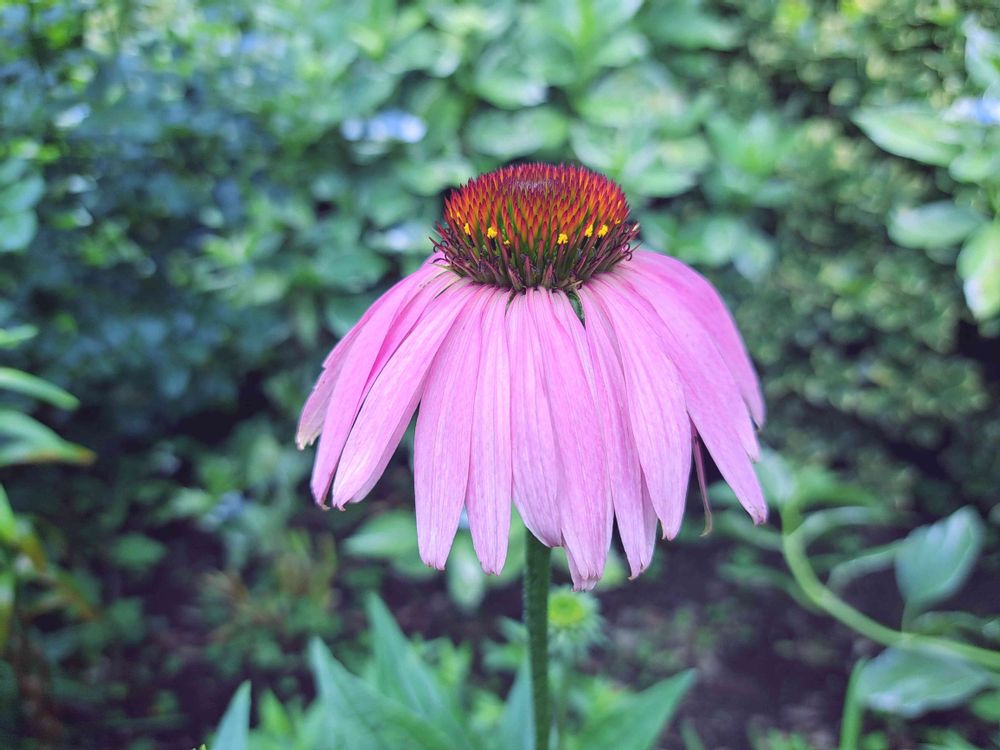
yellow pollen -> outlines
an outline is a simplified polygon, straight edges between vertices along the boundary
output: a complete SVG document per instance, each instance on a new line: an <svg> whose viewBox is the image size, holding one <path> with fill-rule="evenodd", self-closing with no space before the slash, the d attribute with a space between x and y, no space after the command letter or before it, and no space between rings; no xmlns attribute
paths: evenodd
<svg viewBox="0 0 1000 750"><path fill-rule="evenodd" d="M498 233L496 228L494 226L490 226L487 231L487 235L490 239L497 237Z"/></svg>
<svg viewBox="0 0 1000 750"><path fill-rule="evenodd" d="M471 236L471 229L470 225L467 221L464 225L463 229L466 234Z"/></svg>
<svg viewBox="0 0 1000 750"><path fill-rule="evenodd" d="M585 236L589 238L593 235L594 229L592 224L590 225L589 225L585 231Z"/></svg>
<svg viewBox="0 0 1000 750"><path fill-rule="evenodd" d="M609 228L607 224L602 224L599 229L597 233L598 237L603 237L607 235L609 231Z"/></svg>
<svg viewBox="0 0 1000 750"><path fill-rule="evenodd" d="M568 241L568 236L566 233L560 232L557 239L557 244L560 245L566 244Z"/></svg>

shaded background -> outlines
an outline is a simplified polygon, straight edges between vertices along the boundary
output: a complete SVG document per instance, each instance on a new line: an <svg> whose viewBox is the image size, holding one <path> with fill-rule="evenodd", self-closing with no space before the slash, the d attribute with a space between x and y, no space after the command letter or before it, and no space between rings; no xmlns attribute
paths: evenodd
<svg viewBox="0 0 1000 750"><path fill-rule="evenodd" d="M847 495L863 493L885 511L878 532L849 529L831 545L842 561L968 505L987 521L985 550L969 594L948 606L995 623L1000 425L998 406L1000 275L1000 15L994 2L726 1L490 3L277 0L270 2L40 0L0 7L0 321L3 365L40 375L80 399L75 411L8 392L0 425L1 478L33 552L5 536L0 569L0 738L18 748L190 747L205 739L243 677L285 699L311 694L303 657L308 638L318 634L359 664L366 639L361 594L380 591L406 632L481 644L501 638L500 617L520 615L516 573L487 583L461 534L445 575L425 571L416 558L408 456L402 450L370 500L342 514L320 514L309 501L305 480L312 456L293 448L294 419L327 351L378 293L425 258L446 191L476 174L516 160L575 161L620 181L642 226L642 246L674 254L708 275L730 303L763 378L771 416L763 434L772 486L820 475ZM702 679L678 716L713 747L833 748L850 664L873 646L794 600L794 587L774 549L733 541L747 532L734 518L705 540L695 509L680 542L659 548L657 563L638 583L623 585L619 564L597 592L608 635L584 666L615 684L641 686L686 666L699 666ZM935 727L954 726L974 742L987 743L990 719L955 707L914 720L873 717L871 747L913 747ZM889 563L846 595L877 618L897 622L902 612ZM97 457L89 466L37 465L92 458L49 434L19 430L9 411L28 413ZM477 656L470 680L503 685Z"/></svg>

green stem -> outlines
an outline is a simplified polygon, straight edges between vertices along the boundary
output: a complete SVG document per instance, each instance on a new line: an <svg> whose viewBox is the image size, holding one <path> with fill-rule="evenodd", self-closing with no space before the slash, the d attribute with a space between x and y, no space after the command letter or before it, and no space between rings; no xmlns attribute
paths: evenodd
<svg viewBox="0 0 1000 750"><path fill-rule="evenodd" d="M797 511L788 508L783 515L783 521L792 531L783 534L783 551L786 562L796 582L809 600L828 614L859 633L874 641L886 646L931 652L946 656L956 657L979 664L993 670L1000 670L1000 651L991 650L944 638L894 630L881 624L849 605L821 582L809 562Z"/></svg>
<svg viewBox="0 0 1000 750"><path fill-rule="evenodd" d="M857 695L857 686L863 669L867 661L862 659L855 664L850 677L845 698L841 726L841 732L839 750L858 750L861 734L863 718L863 707Z"/></svg>
<svg viewBox="0 0 1000 750"><path fill-rule="evenodd" d="M548 599L550 579L550 564L551 550L536 539L530 531L526 531L526 565L524 577L524 618L527 631L533 704L534 710L535 750L549 750L549 742L551 719L551 701L548 676Z"/></svg>

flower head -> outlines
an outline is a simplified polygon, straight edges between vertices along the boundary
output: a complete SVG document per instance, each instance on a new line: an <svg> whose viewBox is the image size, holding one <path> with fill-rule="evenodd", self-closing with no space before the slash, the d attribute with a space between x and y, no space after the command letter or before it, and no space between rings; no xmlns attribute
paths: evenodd
<svg viewBox="0 0 1000 750"><path fill-rule="evenodd" d="M439 239L434 246L457 275L486 284L520 291L534 287L569 291L627 258L638 231L637 224L629 220L629 207L621 188L606 177L582 168L535 163L511 166L480 176L452 194L446 201L444 220L437 227Z"/></svg>
<svg viewBox="0 0 1000 750"><path fill-rule="evenodd" d="M734 323L719 295L703 277L676 259L632 248L637 231L621 189L608 179L582 168L534 164L506 168L477 178L450 195L431 259L380 297L328 356L322 373L303 410L297 435L300 447L320 437L311 486L317 502L341 507L362 500L378 481L418 405L414 450L415 500L420 554L427 565L443 568L464 508L480 562L488 573L499 573L506 557L512 501L530 531L546 545L565 547L575 586L586 589L601 577L615 522L634 576L650 564L658 523L667 538L675 537L682 519L693 455L700 472L700 445L707 447L722 475L757 523L766 518L766 507L751 464L759 452L753 422L761 424L765 413L758 380Z"/></svg>

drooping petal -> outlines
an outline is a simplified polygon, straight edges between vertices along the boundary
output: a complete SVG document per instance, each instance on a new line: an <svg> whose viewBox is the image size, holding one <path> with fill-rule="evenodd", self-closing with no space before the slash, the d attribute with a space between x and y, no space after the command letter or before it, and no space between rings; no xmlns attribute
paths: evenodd
<svg viewBox="0 0 1000 750"><path fill-rule="evenodd" d="M657 300L656 308L630 284L630 275L624 272L618 275L615 285L631 295L634 306L646 311L646 319L656 321L656 334L680 375L688 412L698 432L723 476L757 524L766 520L767 511L759 483L752 467L751 457L756 453L756 439L748 447L746 435L750 420L742 400L732 395L735 386L716 349L697 339L703 335L682 306L668 296Z"/></svg>
<svg viewBox="0 0 1000 750"><path fill-rule="evenodd" d="M369 313L349 334L352 340L344 353L336 378L331 378L324 387L330 389L311 481L312 492L317 503L323 504L329 491L343 448L366 395L387 361L437 294L456 277L433 266L424 266L391 289L370 308Z"/></svg>
<svg viewBox="0 0 1000 750"><path fill-rule="evenodd" d="M638 534L639 538L635 543L639 550L640 559L646 561L637 572L633 567L630 578L634 578L646 568L651 560L656 540L656 533L658 518L652 503L652 498L644 477L642 483L642 502L641 506L642 516L642 527Z"/></svg>
<svg viewBox="0 0 1000 750"><path fill-rule="evenodd" d="M507 314L507 339L510 362L510 390L513 500L526 526L537 538L550 547L560 545L562 541L559 510L558 479L560 472L548 394L546 393L540 342L528 309L526 298L532 291L511 298Z"/></svg>
<svg viewBox="0 0 1000 750"><path fill-rule="evenodd" d="M704 276L677 259L646 251L636 251L631 261L637 266L654 273L669 286L681 302L697 317L719 349L756 423L763 426L766 416L766 408L757 374L734 320L721 296Z"/></svg>
<svg viewBox="0 0 1000 750"><path fill-rule="evenodd" d="M505 320L508 293L499 289L487 302L483 318L479 381L476 392L471 441L472 448L466 506L474 548L486 574L499 575L506 559L509 536L512 490L510 368Z"/></svg>
<svg viewBox="0 0 1000 750"><path fill-rule="evenodd" d="M655 314L636 305L621 289L621 281L600 279L580 290L586 320L597 326L605 325L609 336L613 335L625 380L625 395L632 434L652 505L660 519L666 537L673 538L679 530L683 515L691 462L690 443L690 424L679 374L667 355L657 331L652 324Z"/></svg>
<svg viewBox="0 0 1000 750"><path fill-rule="evenodd" d="M574 591L589 591L594 588L599 579L589 576L583 574L580 567L577 563L572 551L569 547L565 547L566 557Z"/></svg>
<svg viewBox="0 0 1000 750"><path fill-rule="evenodd" d="M565 293L539 289L527 293L526 298L529 313L538 333L545 376L545 388L550 403L560 475L559 480L560 523L564 545L573 558L577 573L575 583L597 581L603 574L610 542L613 520L613 507L607 475L602 424L595 401L595 378L587 347L584 329Z"/></svg>
<svg viewBox="0 0 1000 750"><path fill-rule="evenodd" d="M650 563L654 548L657 519L648 498L644 498L642 474L628 415L625 378L610 325L600 307L585 303L587 343L596 378L598 418L605 427L604 433L609 480L619 534L629 563L632 578L642 572Z"/></svg>
<svg viewBox="0 0 1000 750"><path fill-rule="evenodd" d="M668 355L679 371L690 405L692 392L696 390L702 394L711 393L711 398L703 398L702 419L709 418L716 420L737 435L747 453L755 460L759 455L759 446L749 413L734 379L712 338L694 315L657 276L631 264L624 263L609 278L617 276L628 285L628 292L642 298L650 308L654 310L662 323L663 343Z"/></svg>
<svg viewBox="0 0 1000 750"><path fill-rule="evenodd" d="M483 304L492 294L488 288L477 286L475 295L451 329L434 358L421 398L414 439L414 483L418 546L423 563L442 570L457 530L468 487L471 442L482 331Z"/></svg>
<svg viewBox="0 0 1000 750"><path fill-rule="evenodd" d="M364 317L337 343L324 362L322 371L302 409L296 435L297 446L302 449L311 444L319 436L327 412L334 387L344 367L347 352L359 332L359 328L374 308L369 308ZM373 304L378 305L384 298L383 296Z"/></svg>
<svg viewBox="0 0 1000 750"><path fill-rule="evenodd" d="M359 320L335 346L324 360L323 369L302 410L296 436L297 445L301 449L314 441L321 431L335 384L347 360L347 353L353 342L363 330L370 330L369 338L376 341L387 333L400 309L405 306L425 285L428 277L440 274L442 269L428 265L399 281L372 303Z"/></svg>
<svg viewBox="0 0 1000 750"><path fill-rule="evenodd" d="M374 382L347 438L333 484L333 505L342 509L346 503L359 501L372 489L385 468L415 410L421 395L427 373L440 346L457 318L463 312L473 289L465 282L457 282L433 300L422 318L388 361Z"/></svg>

